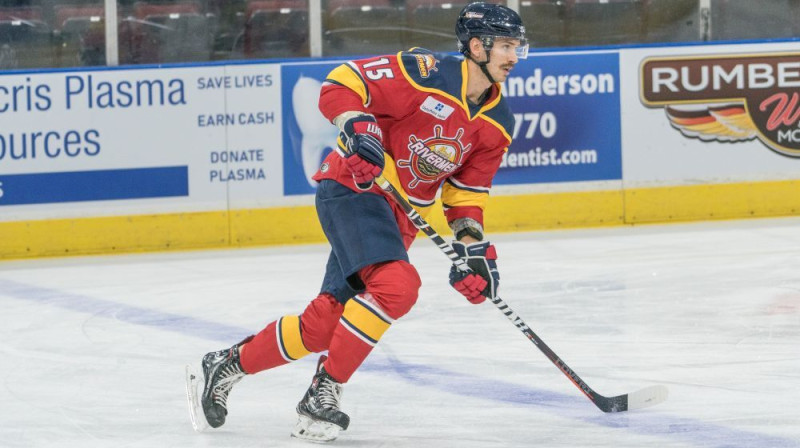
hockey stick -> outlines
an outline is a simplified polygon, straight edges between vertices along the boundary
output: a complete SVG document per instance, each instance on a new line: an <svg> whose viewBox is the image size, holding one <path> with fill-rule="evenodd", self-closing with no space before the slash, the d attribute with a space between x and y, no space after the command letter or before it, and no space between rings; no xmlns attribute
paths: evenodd
<svg viewBox="0 0 800 448"><path fill-rule="evenodd" d="M611 397L607 397L599 394L590 387L557 355L527 325L500 297L496 296L489 299L526 337L544 353L547 358L567 376L573 384L577 387L601 410L606 413L620 412L652 406L660 403L667 399L668 392L665 386L652 386L627 394ZM424 233L430 238L461 272L472 272L465 261L457 255L452 248L414 209L406 199L381 175L375 179L379 186L386 192L399 204L416 228Z"/></svg>

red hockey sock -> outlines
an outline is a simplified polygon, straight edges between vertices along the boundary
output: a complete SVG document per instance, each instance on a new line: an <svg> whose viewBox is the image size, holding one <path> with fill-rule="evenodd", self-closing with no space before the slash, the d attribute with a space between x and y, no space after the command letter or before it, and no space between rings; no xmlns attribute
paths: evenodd
<svg viewBox="0 0 800 448"><path fill-rule="evenodd" d="M335 329L330 345L328 358L324 364L326 371L338 382L345 383L366 358L383 334L390 326L393 321L375 302L373 297L368 293L349 299L345 307L344 312Z"/></svg>
<svg viewBox="0 0 800 448"><path fill-rule="evenodd" d="M264 329L243 345L240 358L243 369L250 374L276 367L301 358L312 352L317 352L327 349L331 339L335 325L341 315L343 307L331 296L327 294L321 294L311 302L301 316L285 316L267 325Z"/></svg>
<svg viewBox="0 0 800 448"><path fill-rule="evenodd" d="M297 319L297 316L285 316L280 319L269 324L249 342L243 345L240 349L240 361L243 369L247 374L252 374L288 363L290 360L284 357L284 353L281 353L276 332L278 328L282 328L291 324L292 318ZM299 353L294 354L301 357Z"/></svg>
<svg viewBox="0 0 800 448"><path fill-rule="evenodd" d="M344 310L344 306L340 303L330 294L323 293L313 300L304 311L301 317L301 331L304 344L311 352L320 352L328 349L336 326Z"/></svg>
<svg viewBox="0 0 800 448"><path fill-rule="evenodd" d="M326 370L337 382L346 383L363 362L388 328L394 321L407 313L416 301L420 284L419 276L413 266L404 261L393 261L363 268L359 273L366 286L367 292L348 301L331 338L328 358L324 364Z"/></svg>

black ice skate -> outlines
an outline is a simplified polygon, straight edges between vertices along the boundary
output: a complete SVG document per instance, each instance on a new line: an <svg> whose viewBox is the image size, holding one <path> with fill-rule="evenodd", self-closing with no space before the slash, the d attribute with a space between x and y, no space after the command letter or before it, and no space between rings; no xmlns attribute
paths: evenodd
<svg viewBox="0 0 800 448"><path fill-rule="evenodd" d="M346 430L349 425L349 416L339 410L339 403L342 393L342 384L337 382L324 370L323 363L328 357L321 356L317 368L317 372L313 378L311 385L303 398L297 405L298 422L292 434L295 437L316 442L329 442L335 440L341 430Z"/></svg>
<svg viewBox="0 0 800 448"><path fill-rule="evenodd" d="M201 400L203 412L208 423L213 428L218 428L224 424L227 416L227 400L232 387L246 375L241 366L239 354L239 344L231 348L209 353L202 358L202 366L205 382Z"/></svg>

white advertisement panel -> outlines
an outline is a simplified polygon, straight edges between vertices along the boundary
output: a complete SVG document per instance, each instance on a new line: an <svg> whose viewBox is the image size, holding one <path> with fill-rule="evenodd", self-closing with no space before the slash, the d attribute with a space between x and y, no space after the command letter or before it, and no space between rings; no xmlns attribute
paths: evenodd
<svg viewBox="0 0 800 448"><path fill-rule="evenodd" d="M281 203L283 195L283 139L282 88L279 64L265 65L226 65L226 116L226 153L208 153L210 165L207 175L210 185L215 188L227 184L229 195L228 207L232 209L243 208L257 208Z"/></svg>
<svg viewBox="0 0 800 448"><path fill-rule="evenodd" d="M800 85L800 54L795 43L757 44L642 48L621 50L620 54L622 147L623 151L623 180L626 188L767 180L800 179L800 110L798 92Z"/></svg>
<svg viewBox="0 0 800 448"><path fill-rule="evenodd" d="M282 196L280 90L279 65L244 64L240 65L163 68L137 68L6 74L0 76L0 221L33 219L215 210L226 210L230 196L241 197L244 202L258 203L257 198Z"/></svg>

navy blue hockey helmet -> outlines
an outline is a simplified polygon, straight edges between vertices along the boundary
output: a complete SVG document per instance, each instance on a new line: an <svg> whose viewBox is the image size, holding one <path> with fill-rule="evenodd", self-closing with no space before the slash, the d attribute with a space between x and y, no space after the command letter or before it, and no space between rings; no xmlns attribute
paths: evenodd
<svg viewBox="0 0 800 448"><path fill-rule="evenodd" d="M520 40L520 46L516 49L517 57L524 60L527 56L528 44L525 34L525 28L520 17L514 10L502 5L480 2L469 4L462 9L457 20L455 29L458 42L459 51L465 55L469 54L469 41L474 37L480 38L488 53L492 48L495 37L506 37Z"/></svg>

